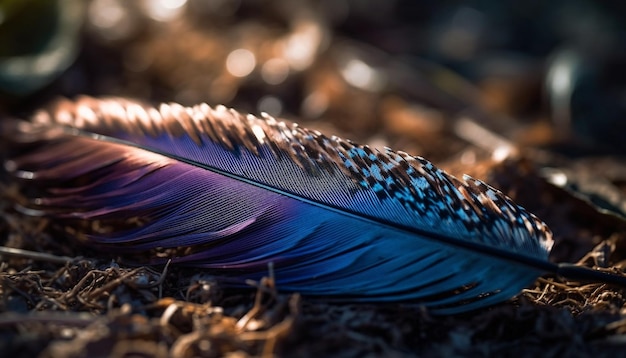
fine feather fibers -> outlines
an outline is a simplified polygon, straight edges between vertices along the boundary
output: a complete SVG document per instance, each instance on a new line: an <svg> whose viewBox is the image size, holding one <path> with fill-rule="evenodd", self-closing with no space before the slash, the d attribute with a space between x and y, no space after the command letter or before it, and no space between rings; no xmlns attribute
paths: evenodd
<svg viewBox="0 0 626 358"><path fill-rule="evenodd" d="M340 300L417 302L439 313L463 312L510 298L548 269L553 269L547 258L553 241L546 225L492 187L467 176L461 180L441 171L425 159L390 150L382 152L267 117L246 116L223 107L164 105L157 109L124 99L96 99L84 97L74 102L63 100L36 114L31 122L15 122L7 138L27 151L8 160L4 167L15 176L32 182L44 194L32 201L28 212L51 216L64 225L74 225L78 221L98 222L87 229L81 239L87 244L118 252L136 253L172 249L173 263L203 267L233 283L266 276L268 263L273 262L278 289L314 296L330 296ZM152 263L162 262L165 258L153 256Z"/></svg>

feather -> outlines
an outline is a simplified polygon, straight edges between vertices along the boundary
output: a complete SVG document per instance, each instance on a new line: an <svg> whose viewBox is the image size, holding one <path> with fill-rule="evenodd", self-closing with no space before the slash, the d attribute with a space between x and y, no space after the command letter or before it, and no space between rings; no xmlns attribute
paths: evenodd
<svg viewBox="0 0 626 358"><path fill-rule="evenodd" d="M456 313L483 307L510 298L545 272L573 273L584 269L550 263L547 258L552 245L551 233L543 222L485 183L467 176L460 180L440 170L425 159L389 149L380 151L265 116L259 118L220 106L212 108L205 104L189 107L165 103L157 109L124 98L98 99L83 97L74 102L63 99L50 108L36 113L31 121L8 122L2 133L21 151L5 163L6 170L44 191L29 203L27 213L52 217L60 224L71 228L84 222L82 240L91 246L124 253L151 253L151 263L160 263L170 257L174 263L205 268L234 285L266 276L269 262L273 264L278 289L313 296L326 296L341 300L417 302L439 313Z"/></svg>

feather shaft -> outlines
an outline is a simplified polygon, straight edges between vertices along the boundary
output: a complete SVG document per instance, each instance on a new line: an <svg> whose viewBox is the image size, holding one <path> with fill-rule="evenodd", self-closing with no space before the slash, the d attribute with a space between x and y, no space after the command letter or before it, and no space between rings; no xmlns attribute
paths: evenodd
<svg viewBox="0 0 626 358"><path fill-rule="evenodd" d="M605 276L546 260L553 241L546 225L495 189L470 177L458 179L440 170L424 159L388 149L382 152L335 137L331 137L268 117L245 116L223 107L163 105L157 110L128 100L81 98L74 102L62 100L50 109L37 113L31 122L20 122L8 131L10 141L31 149L25 154L16 155L4 164L13 175L32 182L43 190L42 197L34 199L30 208L60 220L61 225L74 226L76 221L98 222L98 227L86 228L84 243L120 252L140 252L165 249L173 251L173 263L207 268L234 283L261 279L269 263L274 264L278 289L312 295L367 301L415 301L441 313L463 312L508 299L545 271L598 279ZM166 258L153 257L152 263L164 262ZM615 276L612 282L624 283Z"/></svg>

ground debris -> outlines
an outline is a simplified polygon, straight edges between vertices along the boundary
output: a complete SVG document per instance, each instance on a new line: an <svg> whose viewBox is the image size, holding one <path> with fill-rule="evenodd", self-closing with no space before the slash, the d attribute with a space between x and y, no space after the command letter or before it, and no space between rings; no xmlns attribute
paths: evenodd
<svg viewBox="0 0 626 358"><path fill-rule="evenodd" d="M279 292L270 277L244 291L222 288L218 280L203 270L167 266L142 266L65 241L53 236L48 220L24 216L2 203L3 217L0 227L5 246L22 250L17 255L7 250L0 263L0 351L14 357L127 357L131 356L164 357L333 356L490 356L495 355L538 356L609 356L626 348L626 293L624 289L604 284L568 281L558 277L545 276L508 302L474 312L448 317L433 316L420 307L401 304L341 304ZM572 222L571 215L588 208L574 199L568 202L566 194L552 192L527 161L509 160L501 163L485 165L483 174L495 180L510 194L526 199L525 205L541 212L559 231L571 236L557 238L557 245L567 245L568 240L576 240L591 248L579 258L569 250L560 254L582 265L623 275L625 240L618 228L605 224L602 232L583 222ZM568 209L566 213L553 207L558 203ZM524 194L534 191L543 195Z"/></svg>

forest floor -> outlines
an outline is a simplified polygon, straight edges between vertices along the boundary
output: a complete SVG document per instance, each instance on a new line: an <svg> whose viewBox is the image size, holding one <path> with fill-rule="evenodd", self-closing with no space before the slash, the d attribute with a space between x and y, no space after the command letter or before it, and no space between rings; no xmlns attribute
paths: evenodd
<svg viewBox="0 0 626 358"><path fill-rule="evenodd" d="M613 356L626 350L625 289L598 283L569 282L556 277L541 277L533 285L505 303L460 315L436 317L421 307L402 304L337 304L281 292L270 279L251 284L250 290L224 290L208 272L180 267L149 267L124 264L124 259L92 251L53 234L53 224L45 219L26 217L16 212L8 199L15 194L15 187L2 186L0 234L7 246L27 251L4 254L0 266L0 351L11 357L108 357L275 356L295 357L318 356L543 356ZM518 161L491 167L494 177L506 178L512 189L518 183L530 183L537 195L527 197L553 201L558 210L546 210L550 220L562 230L569 225L579 241L588 238L598 242L577 243L557 241L554 253L565 256L580 252L580 246L589 249L579 263L622 274L626 242L619 230L605 236L590 236L596 221L605 221L603 227L620 224L620 220L592 210L588 204L544 184ZM586 221L568 221L563 218L587 216ZM516 187L515 192L524 192L524 187Z"/></svg>

